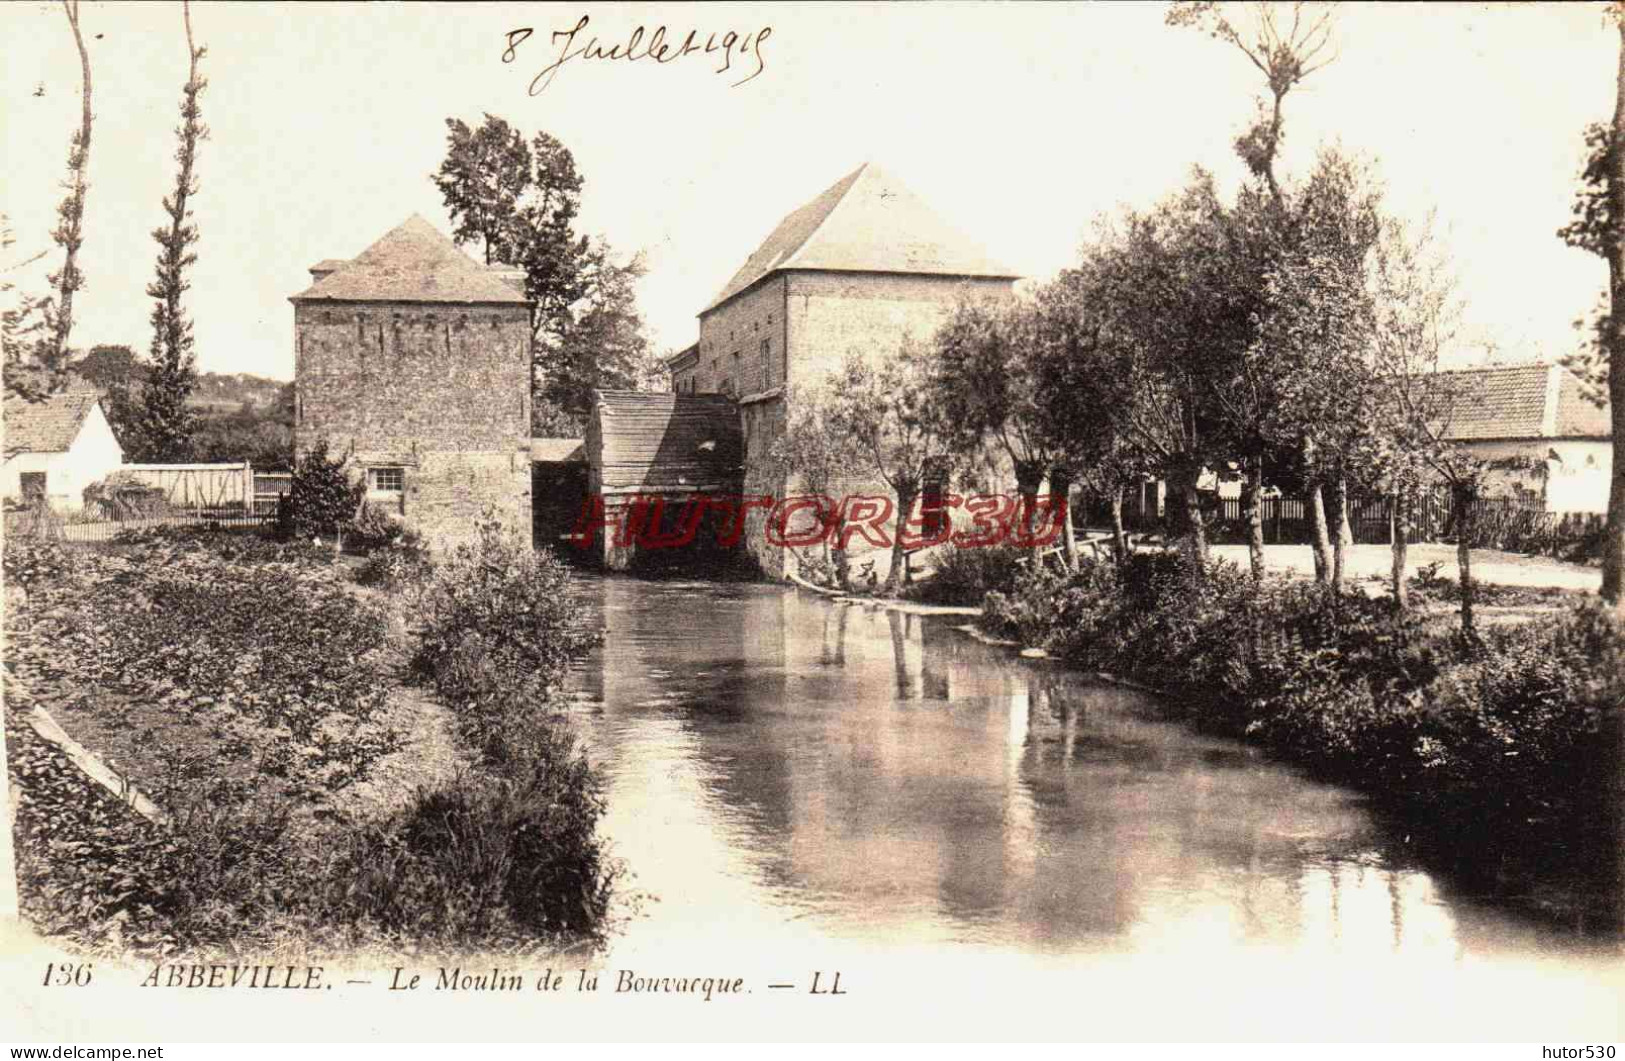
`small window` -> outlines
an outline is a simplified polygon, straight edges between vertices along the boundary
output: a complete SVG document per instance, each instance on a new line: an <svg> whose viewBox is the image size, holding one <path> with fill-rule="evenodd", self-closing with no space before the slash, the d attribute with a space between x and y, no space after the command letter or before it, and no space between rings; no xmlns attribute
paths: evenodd
<svg viewBox="0 0 1625 1061"><path fill-rule="evenodd" d="M369 483L369 489L374 492L391 493L401 493L404 489L404 469L400 467L374 467L368 469Z"/></svg>
<svg viewBox="0 0 1625 1061"><path fill-rule="evenodd" d="M47 472L22 472L20 476L20 486L22 497L27 500L37 501L45 499L47 489Z"/></svg>
<svg viewBox="0 0 1625 1061"><path fill-rule="evenodd" d="M760 365L761 389L765 391L771 387L772 383L771 352L771 341L765 338L760 341Z"/></svg>

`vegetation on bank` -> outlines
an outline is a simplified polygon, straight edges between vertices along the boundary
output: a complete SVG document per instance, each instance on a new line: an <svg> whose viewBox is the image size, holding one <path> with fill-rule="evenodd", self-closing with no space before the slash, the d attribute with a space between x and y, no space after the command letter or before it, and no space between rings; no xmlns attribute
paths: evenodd
<svg viewBox="0 0 1625 1061"><path fill-rule="evenodd" d="M396 568L389 596L358 588L330 550L242 535L139 535L99 551L8 538L4 555L7 586L21 588L7 608L8 765L20 795L15 828L22 913L41 931L86 949L149 954L552 950L600 942L615 874L595 831L603 806L598 780L550 707L566 669L595 639L581 626L561 569L486 527L479 541L431 563L414 547L382 548L363 567ZM408 600L424 618L414 662L454 712L476 768L411 794L386 814L358 812L346 791L369 776L402 739L384 720L388 687L401 676L385 643ZM83 743L107 757L170 814L169 826L153 826L92 783L28 726L22 702L40 701ZM522 632L506 643L491 635L498 627Z"/></svg>
<svg viewBox="0 0 1625 1061"><path fill-rule="evenodd" d="M1039 647L1075 666L1138 680L1168 694L1170 703L1201 727L1254 741L1322 776L1365 790L1442 853L1504 875L1497 887L1537 889L1547 877L1585 878L1577 893L1617 894L1616 840L1620 808L1619 745L1625 706L1625 625L1595 598L1583 599L1548 622L1515 624L1464 637L1447 621L1393 608L1393 603L1306 582L1254 579L1233 564L1213 560L1198 574L1179 553L1145 553L1119 563L1084 558L1071 575L1038 568L1019 570L1008 588L987 591L982 623L987 632Z"/></svg>

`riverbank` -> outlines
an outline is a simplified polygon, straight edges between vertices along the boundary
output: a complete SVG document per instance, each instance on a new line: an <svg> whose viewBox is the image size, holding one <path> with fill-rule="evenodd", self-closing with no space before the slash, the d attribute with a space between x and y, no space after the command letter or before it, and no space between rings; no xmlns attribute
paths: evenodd
<svg viewBox="0 0 1625 1061"><path fill-rule="evenodd" d="M1144 555L1120 573L1109 563L1085 562L1076 576L1028 572L1008 592L990 591L979 628L985 636L1040 648L1067 665L1159 691L1173 714L1204 730L1247 740L1320 776L1365 792L1466 886L1500 901L1595 932L1618 933L1622 926L1618 859L1621 715L1625 708L1625 634L1595 602L1571 601L1544 621L1490 629L1474 642L1463 641L1437 609L1395 618L1390 603L1280 578L1258 587L1237 567L1219 561L1197 578L1173 555Z"/></svg>
<svg viewBox="0 0 1625 1061"><path fill-rule="evenodd" d="M15 709L6 711L8 768L19 796L15 830L20 907L35 928L82 951L115 955L286 954L544 952L599 939L613 873L597 844L598 786L566 727L536 703L548 703L570 660L592 642L576 621L562 568L536 562L529 550L490 541L445 558L438 573L420 566L410 628L401 596L357 587L353 567L305 545L281 546L254 535L167 535L142 537L99 550L14 540L5 547L8 691L39 700L74 742L44 740ZM143 818L87 777L69 752L80 744L115 776L136 784L164 813ZM458 607L469 588L489 596L478 615ZM488 739L488 727L503 718L501 742ZM493 623L506 632L499 645L488 633Z"/></svg>

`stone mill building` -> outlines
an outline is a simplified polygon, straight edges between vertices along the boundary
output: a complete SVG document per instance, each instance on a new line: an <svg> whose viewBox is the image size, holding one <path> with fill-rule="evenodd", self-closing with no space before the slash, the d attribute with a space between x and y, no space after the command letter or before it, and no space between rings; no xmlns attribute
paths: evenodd
<svg viewBox="0 0 1625 1061"><path fill-rule="evenodd" d="M313 283L294 297L296 385L295 441L302 454L319 438L326 438L331 453L346 456L366 479L369 502L397 515L431 540L442 544L472 537L477 519L489 508L505 523L520 530L531 526L530 345L532 304L523 295L523 277L481 266L421 217L414 215L351 260L325 260L310 268Z"/></svg>
<svg viewBox="0 0 1625 1061"><path fill-rule="evenodd" d="M963 237L906 188L874 165L865 164L783 219L698 314L698 342L668 360L672 391L665 394L599 393L584 439L530 439L532 305L523 296L523 276L479 265L421 217L413 216L351 261L326 260L311 268L313 284L293 297L296 343L296 442L302 451L321 437L366 475L369 499L441 542L468 537L488 506L515 528L532 527L538 543L559 543L590 495L610 514L661 497L671 511L695 493L785 496L794 486L778 479L767 458L786 421L786 404L801 387L814 387L854 350L874 358L896 356L908 337L925 343L960 301L1007 298L1017 277ZM764 540L763 512L753 510L741 545L767 574L783 574L788 558ZM600 534L594 553L608 567L630 566L639 557ZM853 488L880 494L884 487L855 481Z"/></svg>

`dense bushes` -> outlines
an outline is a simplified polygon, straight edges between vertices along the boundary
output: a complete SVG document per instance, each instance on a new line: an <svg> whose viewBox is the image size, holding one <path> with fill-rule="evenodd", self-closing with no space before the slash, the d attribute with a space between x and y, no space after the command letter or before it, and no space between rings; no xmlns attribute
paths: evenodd
<svg viewBox="0 0 1625 1061"><path fill-rule="evenodd" d="M1087 559L1070 579L1035 571L1022 577L1010 593L989 593L983 623L991 632L1041 646L1078 665L1138 679L1167 692L1201 725L1260 742L1328 777L1364 788L1426 828L1468 843L1492 836L1499 845L1563 845L1583 836L1607 837L1618 809L1610 805L1619 721L1625 706L1625 629L1595 601L1572 609L1557 622L1493 629L1474 642L1411 615L1395 616L1390 601L1335 593L1317 584L1270 581L1259 586L1232 564L1216 562L1199 578L1175 554L1140 554L1122 569Z"/></svg>
<svg viewBox="0 0 1625 1061"><path fill-rule="evenodd" d="M24 608L8 608L8 663L57 708L69 689L91 690L97 702L81 722L112 713L102 734L182 722L130 748L146 768L139 781L171 815L171 825L157 829L96 788L55 749L7 712L8 757L22 795L17 821L19 880L24 911L42 930L92 949L164 954L275 951L534 951L602 940L615 871L596 833L604 806L599 781L551 707L566 669L596 638L577 618L562 567L487 527L478 542L413 570L423 610L424 642L413 663L437 685L481 767L411 796L403 807L368 820L354 815L337 796L371 769L398 737L376 718L386 698L385 605L349 587L330 551L245 536L138 535L101 552L7 541L6 581L25 590Z"/></svg>
<svg viewBox="0 0 1625 1061"><path fill-rule="evenodd" d="M423 793L379 833L384 849L398 852L405 872L387 885L375 873L365 876L380 897L378 915L390 925L402 917L421 918L424 887L460 899L434 908L450 921L442 931L518 932L555 939L593 940L602 932L615 872L595 831L604 808L600 783L562 721L553 716L554 700L569 669L599 638L582 620L564 566L550 554L540 553L486 521L474 543L460 545L438 561L421 597L422 629L413 665L456 713L460 735L481 758L483 769L434 792Z"/></svg>
<svg viewBox="0 0 1625 1061"><path fill-rule="evenodd" d="M931 577L909 587L904 594L911 599L941 604L974 606L981 603L988 592L1009 593L1035 555L1032 550L1009 546L963 548L950 544L936 550L935 567Z"/></svg>

